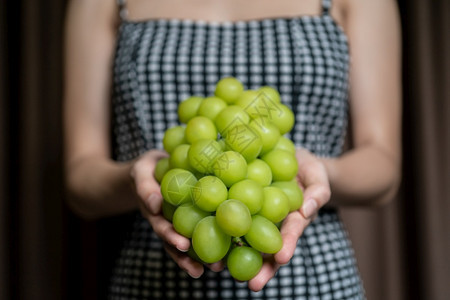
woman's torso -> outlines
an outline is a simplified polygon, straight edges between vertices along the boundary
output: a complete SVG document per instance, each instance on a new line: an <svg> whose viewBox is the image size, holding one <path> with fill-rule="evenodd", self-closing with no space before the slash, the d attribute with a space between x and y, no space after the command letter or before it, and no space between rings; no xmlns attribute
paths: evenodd
<svg viewBox="0 0 450 300"><path fill-rule="evenodd" d="M322 13L315 16L279 17L245 21L216 23L175 19L154 19L133 22L124 20L120 26L114 68L114 92L112 106L114 156L121 161L132 159L151 148L161 148L165 129L178 124L177 105L191 95L206 96L213 94L216 81L223 77L233 76L239 79L246 88L254 89L264 85L271 85L280 92L282 101L294 111L296 123L289 137L299 146L303 146L319 156L337 156L341 154L347 125L347 98L349 57L347 37L329 13L330 1L324 0ZM276 278L269 282L268 287L260 293L250 293L243 283L237 283L230 279L227 272L216 273L208 272L199 280L192 279L174 265L164 252L161 243L143 218L138 217L116 265L111 287L111 298L129 297L176 298L244 298L267 299L272 297L287 299L362 299L363 295L352 251L344 229L334 210L322 210L317 219L309 226L300 240L296 253L289 264L281 268Z"/></svg>

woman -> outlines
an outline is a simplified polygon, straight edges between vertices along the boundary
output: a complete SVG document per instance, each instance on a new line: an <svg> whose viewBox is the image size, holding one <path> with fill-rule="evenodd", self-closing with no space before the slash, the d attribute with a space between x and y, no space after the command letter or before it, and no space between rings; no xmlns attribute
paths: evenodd
<svg viewBox="0 0 450 300"><path fill-rule="evenodd" d="M114 215L139 209L142 217L138 216L115 268L109 296L113 298L209 298L362 299L364 295L351 248L335 208L344 205L372 206L388 202L396 192L399 183L400 157L400 40L398 16L394 0L348 0L280 1L258 0L191 0L182 2L171 0L131 0L117 4L112 0L71 1L67 22L65 119L67 182L72 195L70 205L81 217L92 218ZM298 179L304 189L305 200L301 209L288 215L282 226L283 248L274 256L267 257L259 274L247 284L232 281L220 262L205 267L188 257L189 240L179 235L161 215L161 198L158 185L152 175L156 162L167 154L160 150L164 130L176 124L176 108L178 103L191 95L207 96L212 94L215 83L224 76L236 76L248 89L270 84L280 91L283 102L292 108L296 117L296 124L290 136L299 148L297 152L299 163ZM343 153L343 144L346 133L353 147ZM186 272L180 271L167 255ZM347 132L348 120L352 127Z"/></svg>

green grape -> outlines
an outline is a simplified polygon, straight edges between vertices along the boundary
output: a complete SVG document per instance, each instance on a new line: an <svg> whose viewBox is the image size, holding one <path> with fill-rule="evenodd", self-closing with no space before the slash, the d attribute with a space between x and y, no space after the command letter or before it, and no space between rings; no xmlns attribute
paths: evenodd
<svg viewBox="0 0 450 300"><path fill-rule="evenodd" d="M159 183L161 183L161 181L165 174L170 168L169 163L169 158L166 157L159 160L158 161L156 165L154 170L154 174L155 180Z"/></svg>
<svg viewBox="0 0 450 300"><path fill-rule="evenodd" d="M180 169L172 169L167 172L163 178L161 184L161 192L165 201L166 201L173 205L177 206L192 201L192 191L197 181L196 177L190 172L186 170Z"/></svg>
<svg viewBox="0 0 450 300"><path fill-rule="evenodd" d="M216 221L216 217L212 216L208 216L199 221L196 226L193 233L192 238L192 245L196 253L201 260L207 263L214 263L219 261L224 258L228 251L230 247L231 243L231 237L223 232L220 228Z"/></svg>
<svg viewBox="0 0 450 300"><path fill-rule="evenodd" d="M293 113L286 105L282 104L277 104L278 112L274 114L272 114L270 120L277 126L279 130L282 135L288 132L293 128L295 120L294 114Z"/></svg>
<svg viewBox="0 0 450 300"><path fill-rule="evenodd" d="M192 96L187 99L179 104L178 109L178 114L180 122L187 124L190 119L191 119L197 115L197 112L202 102L203 98L194 96Z"/></svg>
<svg viewBox="0 0 450 300"><path fill-rule="evenodd" d="M267 219L259 215L252 215L252 224L249 232L244 236L249 245L258 251L265 253L273 254L279 251L282 247L283 243L282 238L280 232L274 223Z"/></svg>
<svg viewBox="0 0 450 300"><path fill-rule="evenodd" d="M206 117L200 116L196 116L190 120L187 124L185 133L187 141L191 144L196 141L202 139L208 139L217 140L217 132L216 128L214 124L211 120Z"/></svg>
<svg viewBox="0 0 450 300"><path fill-rule="evenodd" d="M212 167L215 161L220 154L223 153L221 145L217 141L210 139L199 139L192 143L188 153L188 157L189 163L194 169L203 174L209 173L213 173Z"/></svg>
<svg viewBox="0 0 450 300"><path fill-rule="evenodd" d="M195 227L200 220L210 215L210 213L202 210L198 207L191 203L187 203L178 207L174 212L172 222L175 230L182 235L188 238L191 238Z"/></svg>
<svg viewBox="0 0 450 300"><path fill-rule="evenodd" d="M260 91L258 92L264 93L265 96L269 98L272 102L276 103L280 103L281 102L281 98L280 95L277 90L269 86L264 86L257 90Z"/></svg>
<svg viewBox="0 0 450 300"><path fill-rule="evenodd" d="M223 100L217 97L206 97L202 102L197 112L199 116L204 116L208 118L213 121L214 121L217 116L221 111L227 107L227 103Z"/></svg>
<svg viewBox="0 0 450 300"><path fill-rule="evenodd" d="M289 202L289 211L291 212L299 209L301 206L303 202L303 193L298 184L296 180L294 179L295 180L287 181L277 181L272 183L271 186L274 186L279 188L285 193L288 198Z"/></svg>
<svg viewBox="0 0 450 300"><path fill-rule="evenodd" d="M227 266L231 276L237 280L242 281L247 281L251 279L256 276L259 272L262 266L263 261L262 256L258 251L250 247L243 246L233 248L228 255L227 260Z"/></svg>
<svg viewBox="0 0 450 300"><path fill-rule="evenodd" d="M222 138L218 140L218 142L222 150L223 151L225 151L229 150L226 145L225 139Z"/></svg>
<svg viewBox="0 0 450 300"><path fill-rule="evenodd" d="M274 223L277 223L281 221L286 217L289 212L290 206L289 200L285 193L279 188L274 186L270 186L263 189L264 198L262 207L258 214L266 218Z"/></svg>
<svg viewBox="0 0 450 300"><path fill-rule="evenodd" d="M182 144L186 144L188 142L187 141L185 137L185 127L183 126L174 126L176 127L169 128L165 133L163 139L163 146L166 151L166 152L170 153L178 146Z"/></svg>
<svg viewBox="0 0 450 300"><path fill-rule="evenodd" d="M280 133L278 129L269 119L265 118L256 118L250 122L250 127L252 127L258 134L261 137L262 145L261 153L262 155L273 149L277 143L280 137Z"/></svg>
<svg viewBox="0 0 450 300"><path fill-rule="evenodd" d="M248 104L244 109L247 114L253 119L262 117L266 118L271 119L273 115L281 113L281 109L278 107L279 103L271 99L268 94L263 91L258 90L256 96L253 101L249 103L249 100L243 103Z"/></svg>
<svg viewBox="0 0 450 300"><path fill-rule="evenodd" d="M252 104L257 98L259 94L259 92L254 90L245 90L238 99L235 104L236 105L240 107L245 111L246 109L252 105Z"/></svg>
<svg viewBox="0 0 450 300"><path fill-rule="evenodd" d="M203 264L206 263L200 259L196 253L194 249L191 244L191 246L187 252L188 256L192 258L194 260Z"/></svg>
<svg viewBox="0 0 450 300"><path fill-rule="evenodd" d="M165 219L171 222L172 222L173 218L173 215L177 207L164 200L162 204L162 212Z"/></svg>
<svg viewBox="0 0 450 300"><path fill-rule="evenodd" d="M265 162L260 159L256 159L248 163L247 174L247 179L250 179L257 182L262 186L269 186L272 181L272 172L269 166Z"/></svg>
<svg viewBox="0 0 450 300"><path fill-rule="evenodd" d="M220 179L214 176L204 176L197 182L193 191L193 199L195 204L200 208L205 211L211 212L215 211L220 204L227 199L228 193L227 187L225 185Z"/></svg>
<svg viewBox="0 0 450 300"><path fill-rule="evenodd" d="M295 155L296 153L296 148L293 142L289 139L284 136L280 136L280 137L277 143L274 148L275 149L284 150L291 153Z"/></svg>
<svg viewBox="0 0 450 300"><path fill-rule="evenodd" d="M275 149L262 156L262 160L268 164L272 171L273 181L289 181L293 179L297 175L298 169L298 164L296 158L293 154L283 150Z"/></svg>
<svg viewBox="0 0 450 300"><path fill-rule="evenodd" d="M248 114L240 107L235 105L231 105L221 111L215 119L215 124L219 132L222 136L226 136L227 131L236 126L241 125L245 125L250 122L250 118Z"/></svg>
<svg viewBox="0 0 450 300"><path fill-rule="evenodd" d="M216 220L221 229L227 234L231 236L238 237L242 236L246 234L250 228L252 221L251 215L249 210L245 204L240 201L232 199L230 199L221 203L217 209L216 214Z"/></svg>
<svg viewBox="0 0 450 300"><path fill-rule="evenodd" d="M235 102L239 97L243 91L243 86L241 82L235 78L231 77L225 77L227 78L223 78L217 83L215 92L215 96L216 96L222 99L229 104L231 104Z"/></svg>
<svg viewBox="0 0 450 300"><path fill-rule="evenodd" d="M247 164L245 159L242 155L237 152L233 151L226 151L219 155L213 165L213 169L214 175L221 179L224 184L229 187L235 183L242 180L246 178L247 172Z"/></svg>
<svg viewBox="0 0 450 300"><path fill-rule="evenodd" d="M261 209L263 201L263 189L261 185L255 181L249 179L245 179L234 184L230 187L228 195L229 199L234 199L238 200L242 202L247 206L249 210L252 215L257 213Z"/></svg>
<svg viewBox="0 0 450 300"><path fill-rule="evenodd" d="M239 125L227 131L227 134L225 140L226 145L232 150L240 153L245 158L247 162L254 160L258 156L261 151L263 145L260 137L258 133L252 128L248 125Z"/></svg>
<svg viewBox="0 0 450 300"><path fill-rule="evenodd" d="M194 170L189 163L188 154L190 147L191 146L187 144L184 144L177 146L172 152L169 158L169 165L171 169L177 168L182 169L184 169L193 172Z"/></svg>

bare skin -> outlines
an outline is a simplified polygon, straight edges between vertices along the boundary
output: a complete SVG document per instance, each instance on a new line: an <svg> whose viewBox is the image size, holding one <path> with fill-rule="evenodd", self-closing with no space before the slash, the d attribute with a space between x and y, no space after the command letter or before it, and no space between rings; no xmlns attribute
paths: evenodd
<svg viewBox="0 0 450 300"><path fill-rule="evenodd" d="M287 263L292 256L298 239L319 209L325 204L371 206L387 203L396 193L400 180L401 148L400 141L401 121L400 40L399 19L394 0L334 0L331 14L348 36L352 61L350 76L351 85L350 102L353 148L337 159L319 159L304 149L297 150L299 165L298 181L304 188L305 202L300 210L290 214L282 224L283 248L274 256L267 257L260 273L249 282L249 288L257 292L274 276L280 265ZM72 196L68 203L80 216L93 219L122 213L139 208L154 230L166 244L167 251L176 262L193 277L199 277L205 268L184 254L190 246L189 240L176 233L171 224L161 216L161 197L158 185L152 175L157 160L167 155L162 151L152 150L130 162L119 163L111 160L109 135L110 129L109 110L111 67L118 22L118 11L114 0L79 0L70 2L66 26L64 119L65 123L65 145L67 186ZM279 1L259 0L191 0L187 1L163 0L128 0L129 20L142 20L154 18L171 18L201 20L212 22L218 22L320 14L320 0L283 0ZM207 267L217 271L223 268L221 262Z"/></svg>

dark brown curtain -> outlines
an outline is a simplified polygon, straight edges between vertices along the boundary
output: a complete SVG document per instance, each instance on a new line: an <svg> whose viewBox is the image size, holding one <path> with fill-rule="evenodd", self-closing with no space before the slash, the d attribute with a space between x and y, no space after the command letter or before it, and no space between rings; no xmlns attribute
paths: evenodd
<svg viewBox="0 0 450 300"><path fill-rule="evenodd" d="M62 95L62 53L63 25L66 1L55 0L41 1L0 1L0 256L0 299L100 299L106 283L101 278L110 271L106 267L117 250L116 235L124 234L119 220L113 219L92 223L81 221L70 213L64 204L62 157L61 103ZM450 274L450 171L450 90L450 1L399 0L403 29L404 61L404 148L403 183L396 201L385 207L377 209L345 209L342 214L353 242L369 300L384 299L448 299Z"/></svg>

